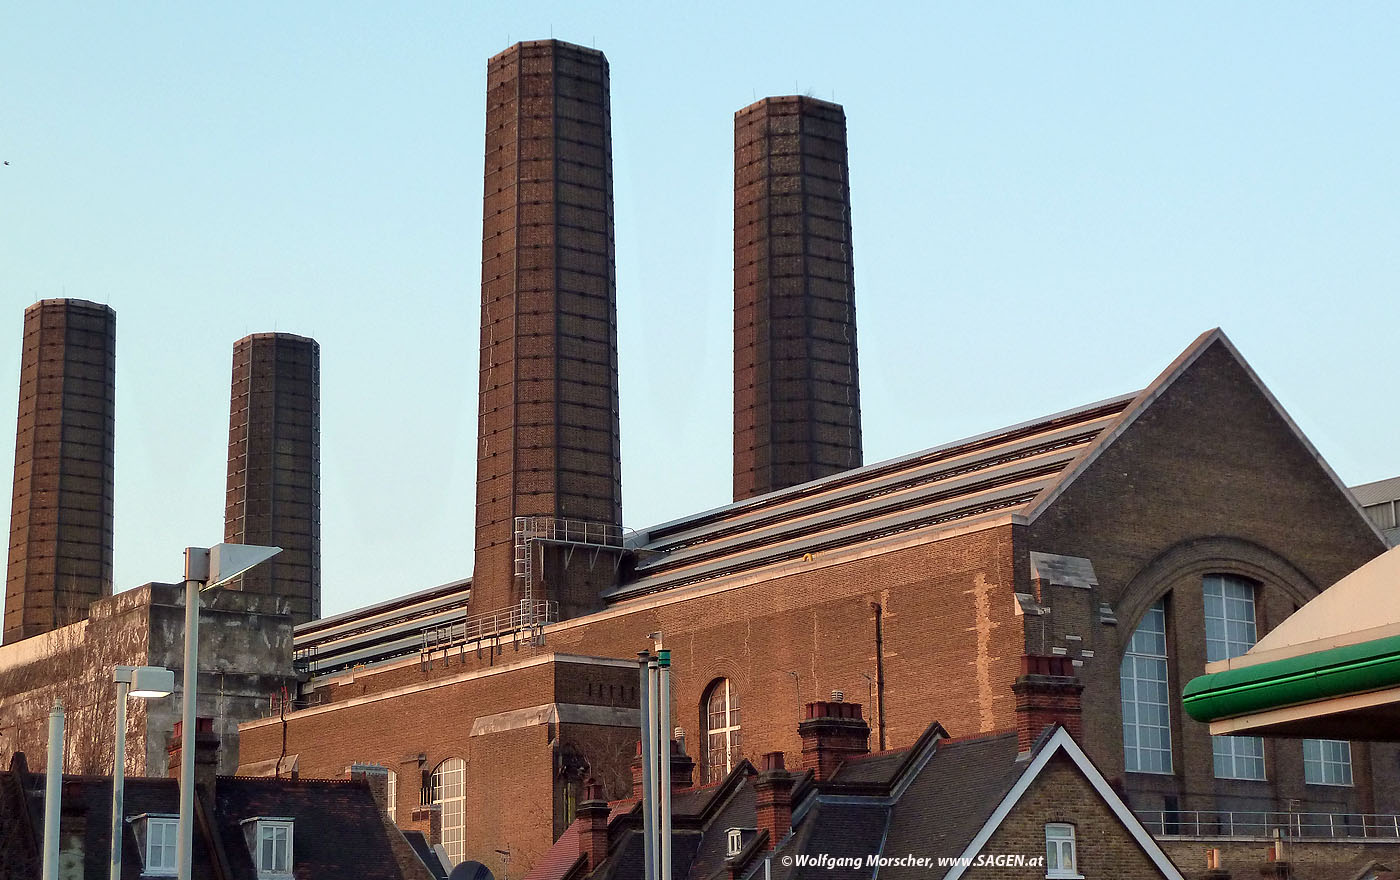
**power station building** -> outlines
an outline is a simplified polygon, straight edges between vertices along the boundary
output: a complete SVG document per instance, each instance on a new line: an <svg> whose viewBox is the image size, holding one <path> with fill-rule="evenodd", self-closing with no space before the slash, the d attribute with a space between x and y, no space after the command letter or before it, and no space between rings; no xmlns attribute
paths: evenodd
<svg viewBox="0 0 1400 880"><path fill-rule="evenodd" d="M1181 713L1177 690L1209 660L1240 653L1310 598L1385 549L1383 537L1222 331L1207 331L1139 390L884 462L862 464L844 113L839 106L805 97L767 98L735 114L735 502L639 531L622 528L617 443L615 310L606 59L597 51L548 41L516 45L488 63L477 558L473 577L297 627L295 638L303 683L293 712L241 725L243 761L295 758L303 775L342 775L352 764L382 764L395 780L397 822L435 832L453 860L477 859L499 876L522 877L567 827L590 777L613 798L629 792L638 731L635 655L659 632L675 661L672 719L681 762L694 761L700 783L720 780L739 760L782 750L795 765L800 707L839 691L867 705L879 750L907 747L936 719L957 737L1015 728L1017 697L1012 688L1025 655L1067 656L1083 685L1084 749L1143 815L1228 817L1239 811L1298 810L1334 814L1400 813L1400 770L1394 745L1216 737Z"/></svg>
<svg viewBox="0 0 1400 880"><path fill-rule="evenodd" d="M201 657L201 695L228 692L228 681L289 697L267 718L242 701L221 716L238 726L237 766L247 773L294 765L303 778L347 776L351 767L382 766L394 821L430 834L455 862L474 858L500 878L522 878L572 822L590 779L614 799L630 792L638 734L637 656L657 633L674 657L672 717L678 766L694 761L698 783L718 782L743 760L780 751L797 767L801 707L841 692L867 708L873 750L910 748L935 720L957 737L1015 730L1023 657L1065 657L1083 685L1083 750L1140 815L1173 816L1287 810L1343 815L1400 813L1400 748L1391 744L1217 737L1182 713L1178 690L1209 661L1240 654L1302 604L1386 549L1383 536L1221 330L1206 331L1155 377L1138 377L1124 394L879 463L863 462L845 117L841 106L807 97L768 97L735 114L733 503L640 530L624 528L619 431L617 315L608 64L601 52L551 40L517 44L488 62L475 563L470 577L332 617L319 617L319 352L311 339L257 334L234 346L225 540L284 545L282 560L215 598L246 617L222 625L281 634L254 657L212 649ZM65 625L99 625L26 610L71 605L18 534L13 524L1 674L42 661L45 634ZM89 586L63 589L96 599L111 593L98 564ZM111 536L110 505L85 540ZM200 637L220 640L220 623L205 623ZM27 690L10 705L39 704Z"/></svg>

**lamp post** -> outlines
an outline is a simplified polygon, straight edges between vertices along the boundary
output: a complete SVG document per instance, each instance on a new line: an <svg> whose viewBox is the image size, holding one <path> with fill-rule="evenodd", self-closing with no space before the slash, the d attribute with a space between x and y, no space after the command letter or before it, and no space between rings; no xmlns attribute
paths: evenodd
<svg viewBox="0 0 1400 880"><path fill-rule="evenodd" d="M117 684L116 731L114 754L110 880L121 880L121 868L123 831L124 771L126 728L126 702L128 697L150 699L168 696L174 690L174 677L172 671L163 667L141 666L116 666L113 678Z"/></svg>
<svg viewBox="0 0 1400 880"><path fill-rule="evenodd" d="M56 699L49 717L49 725L44 822L42 848L42 875L45 880L59 880L59 855L63 758L65 741L64 737L65 713L61 701Z"/></svg>
<svg viewBox="0 0 1400 880"><path fill-rule="evenodd" d="M177 844L178 880L192 880L192 859L196 688L197 684L198 612L200 591L221 585L280 552L281 548L265 546L223 543L210 548L188 547L185 552L185 636L180 787L180 804Z"/></svg>

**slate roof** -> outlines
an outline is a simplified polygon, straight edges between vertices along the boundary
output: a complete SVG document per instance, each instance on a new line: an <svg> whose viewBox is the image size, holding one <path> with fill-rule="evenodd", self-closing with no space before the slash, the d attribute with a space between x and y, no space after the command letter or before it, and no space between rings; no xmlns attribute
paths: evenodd
<svg viewBox="0 0 1400 880"><path fill-rule="evenodd" d="M367 784L362 781L263 779L218 777L212 797L202 788L197 791L192 874L210 880L256 880L256 870L241 822L245 819L259 817L294 819L293 858L296 880L328 880L352 877L369 880L418 880L428 873L403 873L388 840L391 832ZM84 877L108 876L111 814L111 777L65 775L63 785L64 823L83 816ZM124 804L123 877L134 880L142 878L142 858L131 820L144 813L175 817L179 810L179 787L176 779L133 777L125 781ZM20 791L36 835L42 834L45 776L12 769L7 775L0 812L13 808L13 796ZM23 843L19 841L0 841L4 847Z"/></svg>

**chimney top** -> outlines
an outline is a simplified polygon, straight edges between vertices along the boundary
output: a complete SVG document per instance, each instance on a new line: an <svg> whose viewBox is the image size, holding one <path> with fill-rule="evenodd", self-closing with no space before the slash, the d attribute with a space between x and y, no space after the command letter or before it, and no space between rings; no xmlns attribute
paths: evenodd
<svg viewBox="0 0 1400 880"><path fill-rule="evenodd" d="M785 771L785 753L780 751L765 753L762 757L762 772L779 771Z"/></svg>
<svg viewBox="0 0 1400 880"><path fill-rule="evenodd" d="M1075 739L1081 735L1081 696L1084 686L1076 677L1072 660L1068 656L1027 654L1021 657L1021 674L1012 686L1015 699L1019 751L1028 751L1044 729L1052 724L1061 723Z"/></svg>

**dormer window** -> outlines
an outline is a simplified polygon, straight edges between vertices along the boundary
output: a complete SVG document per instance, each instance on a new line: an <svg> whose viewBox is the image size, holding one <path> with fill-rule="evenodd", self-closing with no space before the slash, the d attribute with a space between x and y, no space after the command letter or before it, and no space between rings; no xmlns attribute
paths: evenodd
<svg viewBox="0 0 1400 880"><path fill-rule="evenodd" d="M127 820L132 824L143 866L142 876L173 876L177 874L177 859L178 817L142 814Z"/></svg>
<svg viewBox="0 0 1400 880"><path fill-rule="evenodd" d="M289 818L254 817L242 822L259 880L285 880L292 876L293 856L293 820Z"/></svg>

